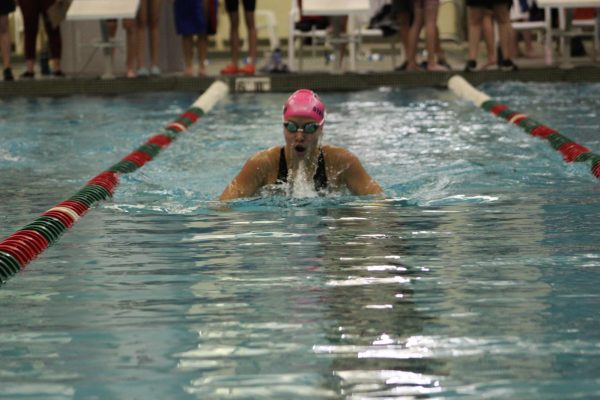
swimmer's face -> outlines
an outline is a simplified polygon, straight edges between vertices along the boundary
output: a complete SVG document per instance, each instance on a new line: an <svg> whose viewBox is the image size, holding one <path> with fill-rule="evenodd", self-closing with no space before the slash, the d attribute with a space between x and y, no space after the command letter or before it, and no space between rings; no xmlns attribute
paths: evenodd
<svg viewBox="0 0 600 400"><path fill-rule="evenodd" d="M286 142L286 146L290 149L295 156L299 158L303 158L315 152L319 144L323 127L318 122L311 118L305 117L290 117L284 123L284 137Z"/></svg>

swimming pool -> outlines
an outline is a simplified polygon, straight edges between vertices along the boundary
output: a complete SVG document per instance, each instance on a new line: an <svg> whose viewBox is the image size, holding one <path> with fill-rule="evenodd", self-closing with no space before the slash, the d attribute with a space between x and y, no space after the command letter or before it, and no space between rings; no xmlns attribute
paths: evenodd
<svg viewBox="0 0 600 400"><path fill-rule="evenodd" d="M60 241L0 289L0 398L52 399L91 398L500 398L590 398L600 396L598 374L600 328L598 287L600 198L598 182L584 165L566 164L548 144L440 89L383 89L353 93L323 93L329 111L325 140L351 148L386 192L386 201L346 196L323 198L266 198L236 201L227 209L214 200L251 153L281 142L280 113L286 94L231 95L145 168L124 176L112 200L103 202L69 230ZM88 179L112 165L187 108L195 97L187 94L166 93L112 97L17 98L2 102L0 161L2 238L8 235L82 187ZM482 87L489 95L533 116L598 153L600 145L597 133L600 85L497 83Z"/></svg>

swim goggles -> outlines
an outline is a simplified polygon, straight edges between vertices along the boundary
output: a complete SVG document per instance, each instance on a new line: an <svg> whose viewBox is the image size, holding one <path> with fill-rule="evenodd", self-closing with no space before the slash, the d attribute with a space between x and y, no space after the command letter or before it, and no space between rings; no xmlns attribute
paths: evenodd
<svg viewBox="0 0 600 400"><path fill-rule="evenodd" d="M317 123L315 122L311 122L307 123L302 127L298 124L292 121L283 122L283 126L291 133L302 132L307 134L311 134L315 133L322 124Z"/></svg>

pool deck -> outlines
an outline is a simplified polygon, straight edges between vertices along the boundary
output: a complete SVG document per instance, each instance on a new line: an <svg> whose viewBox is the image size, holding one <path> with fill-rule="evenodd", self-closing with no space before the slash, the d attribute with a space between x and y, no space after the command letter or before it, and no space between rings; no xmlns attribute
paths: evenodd
<svg viewBox="0 0 600 400"><path fill-rule="evenodd" d="M448 60L454 70L447 72L416 72L394 71L391 56L382 46L372 45L367 52L379 57L359 56L356 72L334 72L330 64L326 63L323 53L314 55L307 52L304 58L304 68L302 72L268 74L259 72L252 78L237 76L220 77L219 72L228 61L227 54L209 54L209 63L206 77L186 77L179 73L165 74L159 77L102 79L92 74L82 74L77 77L55 78L38 78L34 80L17 80L13 82L0 81L0 98L19 96L60 96L77 94L96 95L114 95L143 92L174 91L185 91L201 93L217 78L227 82L232 92L258 92L262 91L289 92L301 87L307 87L319 91L344 91L370 89L378 87L445 87L449 78L458 73L475 85L490 81L506 80L540 82L600 82L600 60L587 57L573 59L569 67L561 66L558 59L553 66L545 65L543 58L517 58L518 71L483 70L469 73L462 72L465 61L466 48L464 44L449 43L444 46ZM23 70L23 63L16 62L12 68L17 77ZM482 65L484 60L478 60Z"/></svg>

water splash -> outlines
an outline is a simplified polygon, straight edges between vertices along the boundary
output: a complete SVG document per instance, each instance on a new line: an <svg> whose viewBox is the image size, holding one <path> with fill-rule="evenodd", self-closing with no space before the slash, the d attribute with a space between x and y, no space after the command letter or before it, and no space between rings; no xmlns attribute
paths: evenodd
<svg viewBox="0 0 600 400"><path fill-rule="evenodd" d="M297 170L292 172L292 178L290 181L289 191L288 195L293 198L311 198L318 197L318 194L315 189L312 179L309 179L306 173L306 170L304 160L301 160L298 166Z"/></svg>

